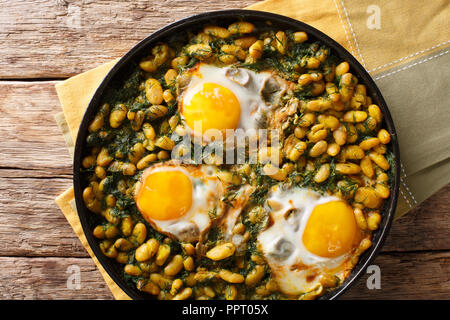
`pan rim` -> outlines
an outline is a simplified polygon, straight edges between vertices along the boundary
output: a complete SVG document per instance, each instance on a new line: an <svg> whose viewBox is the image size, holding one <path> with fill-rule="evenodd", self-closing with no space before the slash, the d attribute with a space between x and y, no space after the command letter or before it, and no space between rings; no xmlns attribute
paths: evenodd
<svg viewBox="0 0 450 320"><path fill-rule="evenodd" d="M123 56L107 74L93 95L85 112L77 135L73 163L73 185L78 216L87 240L91 249L106 272L119 287L129 296L133 299L143 299L150 298L149 294L142 293L128 285L120 274L113 268L112 263L118 263L103 255L88 223L88 216L90 212L85 206L82 200L81 177L81 163L89 122L93 115L94 110L99 106L104 93L114 76L125 67L144 49L151 43L155 43L160 39L166 38L173 34L178 29L194 27L200 23L210 20L216 20L242 17L250 19L266 20L290 26L306 32L331 48L336 56L348 62L355 75L368 87L383 112L386 128L391 134L392 151L395 157L395 172L391 187L391 194L383 210L383 219L378 230L374 232L377 239L367 251L363 254L351 273L341 285L319 298L323 300L334 300L350 289L361 277L365 269L373 262L383 246L392 224L399 193L400 181L400 155L397 135L393 121L387 105L380 91L372 78L360 63L343 47L334 40L322 32L303 22L281 15L267 12L242 9L232 9L207 12L191 16L172 23L154 32L138 43Z"/></svg>

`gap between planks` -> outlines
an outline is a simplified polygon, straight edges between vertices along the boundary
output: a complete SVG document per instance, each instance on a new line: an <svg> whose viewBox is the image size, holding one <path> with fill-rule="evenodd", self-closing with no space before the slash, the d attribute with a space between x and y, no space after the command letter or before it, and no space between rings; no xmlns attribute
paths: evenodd
<svg viewBox="0 0 450 320"><path fill-rule="evenodd" d="M54 87L55 82L0 82L0 111L4 120L0 123L0 155L0 200L0 240L0 251L3 255L26 256L30 255L43 256L61 256L68 255L79 256L84 250L64 217L55 204L54 198L71 186L72 168L72 160L66 148L64 141L54 120L53 114L61 110ZM448 241L450 226L450 184L421 205L394 223L387 241L383 248L386 251L410 251L443 250L450 249Z"/></svg>
<svg viewBox="0 0 450 320"><path fill-rule="evenodd" d="M90 258L75 258L71 257L65 258L41 257L37 258L5 257L0 257L2 268L0 280L0 298L5 299L113 299L111 294L95 265ZM374 263L380 267L381 273L381 290L369 290L365 284L370 274L364 274L350 290L341 299L419 299L425 297L429 299L445 299L449 297L450 283L448 277L450 266L450 251L441 253L387 254L380 254ZM71 273L67 271L70 266L80 267L81 285L80 290L71 290L67 288L67 281Z"/></svg>
<svg viewBox="0 0 450 320"><path fill-rule="evenodd" d="M2 1L0 13L0 38L2 42L0 49L0 78L11 78L15 79L26 78L54 79L65 78L84 72L123 55L139 42L155 31L179 19L203 12L227 9L240 9L260 1L258 0L170 0L150 1L146 0L124 1L120 0L88 1L68 3L67 1L48 1L30 0L28 1Z"/></svg>

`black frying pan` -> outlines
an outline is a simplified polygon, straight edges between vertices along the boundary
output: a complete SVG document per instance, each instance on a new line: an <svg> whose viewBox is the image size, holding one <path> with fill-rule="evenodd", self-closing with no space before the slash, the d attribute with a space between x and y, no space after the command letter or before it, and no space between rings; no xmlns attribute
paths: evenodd
<svg viewBox="0 0 450 320"><path fill-rule="evenodd" d="M119 85L126 75L130 64L138 61L149 53L152 46L158 42L189 30L200 30L206 24L216 24L225 26L240 19L259 24L270 21L275 29L288 29L306 32L310 40L317 40L328 46L335 55L349 63L352 73L358 77L360 83L366 84L368 94L381 109L384 115L384 125L391 135L391 142L389 146L395 157L394 178L392 182L390 198L386 202L382 214L383 218L378 230L373 234L372 247L361 255L358 263L341 286L319 298L322 299L335 299L349 289L364 272L367 266L371 264L379 253L390 228L394 216L399 190L400 157L397 136L390 112L378 88L371 77L358 61L345 49L335 41L320 31L304 23L281 15L251 10L225 10L205 13L182 19L159 30L149 36L139 43L123 56L107 75L97 89L88 106L81 123L75 146L73 180L76 204L80 221L89 244L97 258L111 278L133 299L147 299L153 297L146 293L140 291L125 281L122 276L123 266L103 255L99 248L98 241L92 234L95 225L91 213L86 207L82 199L82 192L88 183L81 171L81 161L87 153L86 140L89 125L96 113L109 87Z"/></svg>

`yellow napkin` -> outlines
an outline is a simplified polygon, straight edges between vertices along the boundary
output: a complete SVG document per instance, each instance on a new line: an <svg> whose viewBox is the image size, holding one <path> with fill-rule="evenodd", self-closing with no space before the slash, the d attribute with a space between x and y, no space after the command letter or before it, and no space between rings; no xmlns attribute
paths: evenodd
<svg viewBox="0 0 450 320"><path fill-rule="evenodd" d="M77 213L74 199L74 195L73 188L70 188L64 192L64 193L57 197L56 202L64 214L66 218L80 240L82 244L86 249L89 254L97 266L105 281L115 298L121 300L129 300L131 299L127 294L122 291L118 285L114 282L103 268L95 256L90 247L88 243L84 233Z"/></svg>
<svg viewBox="0 0 450 320"><path fill-rule="evenodd" d="M56 90L64 112L55 115L55 119L63 135L70 153L73 157L74 142L85 110L93 94L98 86L105 76L118 60L117 59L79 75L73 77L56 85ZM105 281L115 298L121 300L127 300L131 299L109 276L95 256L88 243L82 228L76 209L73 186L56 198L56 202L83 245L97 266Z"/></svg>
<svg viewBox="0 0 450 320"><path fill-rule="evenodd" d="M449 3L445 0L428 1L421 10L416 10L415 5L407 0L391 1L378 1L376 6L370 0L348 0L344 1L332 0L266 0L248 7L248 9L273 12L294 18L307 23L326 33L337 41L349 51L372 73L380 86L384 96L393 85L389 80L394 76L399 77L399 81L406 81L412 77L408 72L417 66L427 63L428 69L421 72L439 71L438 66L431 65L443 57L447 57L450 34L450 29L448 25ZM405 213L438 189L447 184L450 174L449 155L443 151L450 150L450 131L446 130L447 117L443 116L433 122L434 127L441 127L445 132L435 139L426 131L420 136L430 137L418 148L419 160L415 161L417 156L412 157L401 173L402 179L401 193L396 213L396 218ZM91 97L102 80L118 59L57 84L56 89L64 113L54 116L62 132L71 154L82 117ZM131 299L111 279L97 260L89 246L81 227L74 203L73 187L56 198L58 205L100 271L112 293L116 299ZM398 131L405 132L404 137L400 134L400 144L409 142L411 118L403 122L403 113L395 114L393 106L404 112L404 97L410 97L411 93L400 88L387 98ZM425 91L420 95L436 103L435 92ZM406 150L406 155L415 149L411 142L411 147ZM407 184L408 179L413 181L414 189ZM448 83L447 79L440 79L442 83ZM438 99L448 100L438 94ZM401 158L406 158L404 150ZM436 112L446 111L438 108ZM423 119L416 117L415 121ZM419 99L415 104L420 105ZM444 70L447 75L449 70Z"/></svg>

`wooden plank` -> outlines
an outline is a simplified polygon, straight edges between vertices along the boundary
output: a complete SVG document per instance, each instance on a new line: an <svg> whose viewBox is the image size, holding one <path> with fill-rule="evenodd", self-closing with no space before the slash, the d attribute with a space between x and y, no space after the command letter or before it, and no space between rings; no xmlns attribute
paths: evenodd
<svg viewBox="0 0 450 320"><path fill-rule="evenodd" d="M67 299L71 300L76 299L114 299L105 283L100 273L91 259L87 258L35 258L13 257L0 257L0 263L2 266L0 273L0 299ZM69 281L69 288L67 284L69 278L73 273L69 267L74 266L80 270L80 289L78 290L70 285L73 282Z"/></svg>
<svg viewBox="0 0 450 320"><path fill-rule="evenodd" d="M408 251L431 250L450 250L450 184L445 187L429 198L416 208L412 210L406 215L397 220L393 224L386 242L382 251Z"/></svg>
<svg viewBox="0 0 450 320"><path fill-rule="evenodd" d="M54 88L55 81L31 82L0 82L0 110L3 120L0 124L0 224L0 299L108 299L112 297L100 274L54 202L54 197L71 185L71 160L52 115L61 110ZM23 3L0 0L0 38L1 42L0 79L41 78L64 78L84 71L122 55L145 36L170 22L200 12L229 8L242 8L258 0L228 0L224 2L188 0L158 1L126 1L78 2L61 0L54 2L31 0ZM450 298L449 271L449 246L450 184L442 190L394 224L382 253L375 262L382 270L382 290L369 290L366 286L367 275L345 295L346 299L372 298L383 299L446 299ZM67 285L67 268L72 265L80 266L82 274L81 290L68 290Z"/></svg>
<svg viewBox="0 0 450 320"><path fill-rule="evenodd" d="M64 256L83 257L87 255L65 218L54 202L54 198L72 184L71 180L64 177L52 177L45 174L45 170L10 170L0 169L0 240L0 256ZM450 184L417 209L401 219L395 222L383 251L388 252L400 252L434 250L450 250L449 244L450 230L448 226Z"/></svg>
<svg viewBox="0 0 450 320"><path fill-rule="evenodd" d="M113 299L111 295L95 265L89 258L34 258L12 257L0 257L0 263L2 267L0 271L0 299ZM425 253L391 254L382 254L375 263L381 268L381 290L369 290L366 285L367 275L363 276L354 287L341 298L346 299L450 299L450 252L441 252L435 253L427 252ZM79 290L67 289L68 271L68 266L78 266L81 271L81 286Z"/></svg>
<svg viewBox="0 0 450 320"><path fill-rule="evenodd" d="M0 255L5 256L63 256L88 257L87 253L54 201L55 197L71 185L71 180L62 178L31 178L23 177L5 178L1 177L0 182Z"/></svg>
<svg viewBox="0 0 450 320"><path fill-rule="evenodd" d="M257 0L230 0L222 1L208 0L200 1L196 0L128 1L85 1L81 3L69 0L47 1L38 0L20 1L0 0L0 57L0 79L13 78L65 78L88 70L108 61L121 56L138 42L156 30L179 19L203 12L225 9L239 9L259 1Z"/></svg>
<svg viewBox="0 0 450 320"><path fill-rule="evenodd" d="M381 289L376 289L368 290L366 281L371 274L367 274L362 277L349 292L344 295L343 299L425 299L429 300L438 299L450 299L450 252L425 252L421 253L381 254L376 260L374 264L379 266L381 271Z"/></svg>
<svg viewBox="0 0 450 320"><path fill-rule="evenodd" d="M65 144L53 118L53 114L60 111L60 106L54 88L55 81L47 82L0 82L0 111L4 120L0 124L0 168L17 168L26 170L0 170L0 177L12 177L47 178L58 177L71 178L71 165L72 161L66 149ZM394 224L389 238L384 249L388 251L421 250L437 250L448 249L450 202L450 184L418 208L414 210ZM30 193L36 193L36 183L41 183L42 181L31 179ZM52 202L48 209L55 214L59 213ZM69 186L70 182L65 185ZM18 214L22 214L19 210Z"/></svg>
<svg viewBox="0 0 450 320"><path fill-rule="evenodd" d="M71 174L72 161L62 136L54 118L54 114L62 111L57 96L54 86L56 82L49 81L47 82L0 82L0 112L2 116L0 128L0 167L27 169L44 169L56 175L61 174Z"/></svg>

